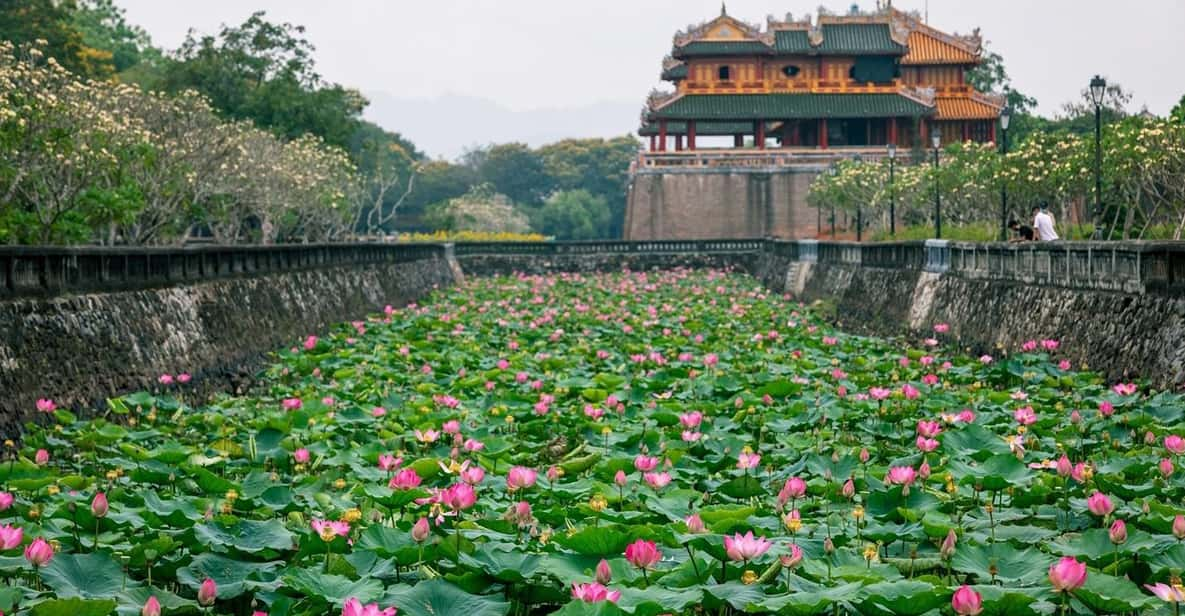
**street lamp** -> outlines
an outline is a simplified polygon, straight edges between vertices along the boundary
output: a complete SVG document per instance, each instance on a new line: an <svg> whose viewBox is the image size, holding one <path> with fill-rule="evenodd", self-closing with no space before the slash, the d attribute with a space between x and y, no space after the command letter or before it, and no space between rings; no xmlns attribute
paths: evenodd
<svg viewBox="0 0 1185 616"><path fill-rule="evenodd" d="M941 135L936 126L932 139L934 154L933 162L934 166L934 199L935 205L934 218L936 239L941 239L941 201L938 172L939 166L939 151L941 144Z"/></svg>
<svg viewBox="0 0 1185 616"><path fill-rule="evenodd" d="M897 148L895 143L888 144L889 167L890 201L890 230L891 236L895 238L895 190L894 175L895 157Z"/></svg>
<svg viewBox="0 0 1185 616"><path fill-rule="evenodd" d="M1002 110L999 118L1002 136L1001 145L1002 149L1001 170L1003 171L1004 160L1008 152L1008 132L1012 111L1009 106L1005 106ZM1007 189L1006 180L1002 174L1001 179L1001 220L1000 241L1007 241L1008 237L1007 225L1008 221Z"/></svg>
<svg viewBox="0 0 1185 616"><path fill-rule="evenodd" d="M856 230L857 232L856 236L857 242L862 242L862 204L858 200L857 205ZM853 157L853 163L859 164L862 162L862 158L858 154Z"/></svg>
<svg viewBox="0 0 1185 616"><path fill-rule="evenodd" d="M1095 197L1093 220L1096 226L1096 235L1099 231L1098 226L1102 216L1101 193L1101 114L1103 100L1107 84L1104 78L1096 74L1090 82L1090 95L1095 107Z"/></svg>

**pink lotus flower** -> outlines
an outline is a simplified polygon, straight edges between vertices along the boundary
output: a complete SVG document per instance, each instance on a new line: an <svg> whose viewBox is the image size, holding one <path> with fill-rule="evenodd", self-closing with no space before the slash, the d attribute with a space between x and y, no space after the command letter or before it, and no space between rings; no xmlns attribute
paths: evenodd
<svg viewBox="0 0 1185 616"><path fill-rule="evenodd" d="M1171 528L1172 534L1179 540L1185 540L1185 515L1178 514L1174 518Z"/></svg>
<svg viewBox="0 0 1185 616"><path fill-rule="evenodd" d="M484 447L484 443L473 438L469 438L464 441L463 447L466 451L470 452L474 452L481 451Z"/></svg>
<svg viewBox="0 0 1185 616"><path fill-rule="evenodd" d="M643 479L651 488L657 491L663 488L669 484L671 480L670 474L666 472L650 472L644 474Z"/></svg>
<svg viewBox="0 0 1185 616"><path fill-rule="evenodd" d="M1113 523L1109 530L1109 538L1112 543L1117 545L1122 544L1127 540L1127 534L1126 525L1124 521L1120 519L1116 519Z"/></svg>
<svg viewBox="0 0 1185 616"><path fill-rule="evenodd" d="M533 520L531 504L525 501L521 501L511 505L503 518L520 526L529 526Z"/></svg>
<svg viewBox="0 0 1185 616"><path fill-rule="evenodd" d="M933 328L936 333L945 333L949 331L949 324L945 323L939 323L935 324Z"/></svg>
<svg viewBox="0 0 1185 616"><path fill-rule="evenodd" d="M536 484L537 474L535 470L519 466L510 468L506 480L507 488L512 491L528 488Z"/></svg>
<svg viewBox="0 0 1185 616"><path fill-rule="evenodd" d="M458 434L461 428L460 426L460 422L456 420L451 420L446 422L442 426L442 431L446 434Z"/></svg>
<svg viewBox="0 0 1185 616"><path fill-rule="evenodd" d="M311 350L315 348L318 341L318 337L314 335L310 335L306 337L303 343L304 350Z"/></svg>
<svg viewBox="0 0 1185 616"><path fill-rule="evenodd" d="M1063 454L1056 463L1056 467L1058 475L1063 477L1067 477L1071 475L1073 466L1067 455Z"/></svg>
<svg viewBox="0 0 1185 616"><path fill-rule="evenodd" d="M595 579L598 584L609 584L612 578L612 573L609 564L605 559L601 559L595 569Z"/></svg>
<svg viewBox="0 0 1185 616"><path fill-rule="evenodd" d="M1044 350L1051 351L1056 350L1060 344L1058 340L1050 339L1045 339L1041 341L1041 345Z"/></svg>
<svg viewBox="0 0 1185 616"><path fill-rule="evenodd" d="M928 438L933 438L942 432L942 427L940 423L936 421L922 420L918 420L916 431L918 435Z"/></svg>
<svg viewBox="0 0 1185 616"><path fill-rule="evenodd" d="M455 511L461 511L472 507L476 502L476 494L472 486L464 483L455 484L447 488L440 493L440 500L443 505Z"/></svg>
<svg viewBox="0 0 1185 616"><path fill-rule="evenodd" d="M891 389L877 387L873 387L869 389L869 395L874 399L880 401L888 398L892 393Z"/></svg>
<svg viewBox="0 0 1185 616"><path fill-rule="evenodd" d="M20 546L23 542L23 529L10 525L0 526L0 550L9 550Z"/></svg>
<svg viewBox="0 0 1185 616"><path fill-rule="evenodd" d="M859 454L859 459L862 464L866 464L870 458L870 454L867 448L862 448Z"/></svg>
<svg viewBox="0 0 1185 616"><path fill-rule="evenodd" d="M850 478L843 484L841 492L844 497L850 500L854 497L855 493L855 487L853 479Z"/></svg>
<svg viewBox="0 0 1185 616"><path fill-rule="evenodd" d="M927 374L922 377L922 382L928 386L932 386L936 385L939 381L938 376L934 374Z"/></svg>
<svg viewBox="0 0 1185 616"><path fill-rule="evenodd" d="M694 412L684 413L679 416L680 422L683 427L692 430L696 429L701 423L704 415L698 411L692 411Z"/></svg>
<svg viewBox="0 0 1185 616"><path fill-rule="evenodd" d="M706 532L706 527L699 514L691 514L684 520L689 533L696 534L700 534Z"/></svg>
<svg viewBox="0 0 1185 616"><path fill-rule="evenodd" d="M1145 587L1161 600L1170 603L1185 603L1185 590L1180 587L1162 583L1158 583L1154 585L1145 585Z"/></svg>
<svg viewBox="0 0 1185 616"><path fill-rule="evenodd" d="M1064 359L1059 361L1057 365L1060 370L1067 371L1071 369L1072 365L1070 361Z"/></svg>
<svg viewBox="0 0 1185 616"><path fill-rule="evenodd" d="M36 451L34 457L34 462L38 465L44 465L48 463L50 458L49 452L46 449L42 448Z"/></svg>
<svg viewBox="0 0 1185 616"><path fill-rule="evenodd" d="M895 485L909 486L916 480L916 471L912 467L906 466L896 466L889 469L885 478L885 483L888 485L897 484Z"/></svg>
<svg viewBox="0 0 1185 616"><path fill-rule="evenodd" d="M800 478L796 476L787 479L779 493L779 502L784 505L787 500L801 498L805 495L807 487L804 481Z"/></svg>
<svg viewBox="0 0 1185 616"><path fill-rule="evenodd" d="M919 435L916 441L916 445L919 450L926 453L932 452L938 448L940 444L936 439L929 439Z"/></svg>
<svg viewBox="0 0 1185 616"><path fill-rule="evenodd" d="M703 433L685 430L681 433L681 441L692 443L697 442L703 438Z"/></svg>
<svg viewBox="0 0 1185 616"><path fill-rule="evenodd" d="M372 416L377 418L385 416L387 412L386 408L379 406L372 408Z"/></svg>
<svg viewBox="0 0 1185 616"><path fill-rule="evenodd" d="M726 553L731 560L747 562L763 554L772 547L772 543L763 537L755 537L751 530L743 536L738 533L731 537L726 535L723 540Z"/></svg>
<svg viewBox="0 0 1185 616"><path fill-rule="evenodd" d="M1135 394L1138 390L1138 387L1133 383L1118 383L1112 387L1112 391L1121 396L1126 396Z"/></svg>
<svg viewBox="0 0 1185 616"><path fill-rule="evenodd" d="M1164 442L1165 448L1170 452L1176 455L1185 455L1185 439L1177 435L1170 435L1165 437Z"/></svg>
<svg viewBox="0 0 1185 616"><path fill-rule="evenodd" d="M953 611L960 616L975 616L979 614L983 611L982 598L980 594L967 585L963 585L953 594L951 602Z"/></svg>
<svg viewBox="0 0 1185 616"><path fill-rule="evenodd" d="M44 398L36 400L36 410L43 413L52 413L56 408L56 404L52 399Z"/></svg>
<svg viewBox="0 0 1185 616"><path fill-rule="evenodd" d="M1031 352L1037 349L1038 344L1036 340L1028 340L1021 345L1021 349L1025 352Z"/></svg>
<svg viewBox="0 0 1185 616"><path fill-rule="evenodd" d="M992 363L993 359L992 355L984 354L979 358L980 364L988 364Z"/></svg>
<svg viewBox="0 0 1185 616"><path fill-rule="evenodd" d="M54 550L51 544L47 542L44 538L38 537L25 548L24 555L27 561L34 567L40 567L44 566L50 562L54 555Z"/></svg>
<svg viewBox="0 0 1185 616"><path fill-rule="evenodd" d="M344 602L341 616L394 616L397 612L397 608L391 607L380 609L377 603L363 605L359 599L352 597Z"/></svg>
<svg viewBox="0 0 1185 616"><path fill-rule="evenodd" d="M378 465L381 470L388 471L395 469L401 464L403 458L396 458L395 456L388 454L381 454L378 459Z"/></svg>
<svg viewBox="0 0 1185 616"><path fill-rule="evenodd" d="M177 382L181 384L188 384L192 380L192 376L189 373L183 372L178 374L176 378Z"/></svg>
<svg viewBox="0 0 1185 616"><path fill-rule="evenodd" d="M417 440L422 443L433 443L437 441L440 435L440 432L435 430L430 429L422 431L417 429L418 430L414 430L414 434Z"/></svg>
<svg viewBox="0 0 1185 616"><path fill-rule="evenodd" d="M643 570L652 569L661 559L661 553L654 542L642 539L638 539L633 543L627 546L624 553L626 560L636 567Z"/></svg>
<svg viewBox="0 0 1185 616"><path fill-rule="evenodd" d="M1164 458L1159 461L1158 468L1160 472L1165 479L1169 478L1173 473L1175 469L1172 461L1167 458Z"/></svg>
<svg viewBox="0 0 1185 616"><path fill-rule="evenodd" d="M710 368L718 364L718 358L716 354L710 353L704 356L704 365L709 368Z"/></svg>
<svg viewBox="0 0 1185 616"><path fill-rule="evenodd" d="M955 554L957 543L957 536L954 529L949 529L947 534L940 546L940 556L944 559L949 560Z"/></svg>
<svg viewBox="0 0 1185 616"><path fill-rule="evenodd" d="M790 553L779 556L782 567L792 570L802 561L804 555L800 547L796 544L790 544Z"/></svg>
<svg viewBox="0 0 1185 616"><path fill-rule="evenodd" d="M302 408L302 400L298 398L287 398L282 401L281 405L284 410L293 411Z"/></svg>
<svg viewBox="0 0 1185 616"><path fill-rule="evenodd" d="M430 526L427 518L421 517L413 526L410 533L413 540L417 543L422 543L430 536Z"/></svg>
<svg viewBox="0 0 1185 616"><path fill-rule="evenodd" d="M1114 407L1112 403L1108 401L1104 400L1098 404L1098 409L1101 416L1106 417L1110 417L1114 411Z"/></svg>
<svg viewBox="0 0 1185 616"><path fill-rule="evenodd" d="M644 455L643 453L634 458L634 466L636 470L643 473L651 471L656 467L658 462L657 458Z"/></svg>
<svg viewBox="0 0 1185 616"><path fill-rule="evenodd" d="M105 493L99 491L93 498L91 506L92 515L97 518L101 518L106 516L109 510L109 504Z"/></svg>
<svg viewBox="0 0 1185 616"><path fill-rule="evenodd" d="M1032 407L1026 406L1027 407L1022 407L1014 411L1014 419L1018 424L1027 426L1037 422L1037 417Z"/></svg>
<svg viewBox="0 0 1185 616"><path fill-rule="evenodd" d="M588 603L596 603L605 601L616 603L620 597L620 591L611 591L601 584L596 582L583 584L579 583L573 583L572 590L572 598Z"/></svg>
<svg viewBox="0 0 1185 616"><path fill-rule="evenodd" d="M4 511L10 508L14 501L14 495L9 492L0 492L0 511Z"/></svg>
<svg viewBox="0 0 1185 616"><path fill-rule="evenodd" d="M161 605L155 596L150 596L142 607L141 616L160 616L161 612Z"/></svg>
<svg viewBox="0 0 1185 616"><path fill-rule="evenodd" d="M759 465L761 458L760 454L745 452L741 452L738 457L738 460L736 465L738 469L748 469L755 468Z"/></svg>
<svg viewBox="0 0 1185 616"><path fill-rule="evenodd" d="M475 486L481 483L486 473L482 467L474 465L463 469L459 474L462 481L470 485Z"/></svg>
<svg viewBox="0 0 1185 616"><path fill-rule="evenodd" d="M293 457L295 462L299 464L305 464L309 462L310 458L310 452L305 448L299 448L293 452Z"/></svg>
<svg viewBox="0 0 1185 616"><path fill-rule="evenodd" d="M1052 565L1049 570L1049 579L1055 592L1067 592L1075 590L1083 586L1087 577L1087 568L1085 564L1078 561L1073 557L1067 555Z"/></svg>
<svg viewBox="0 0 1185 616"><path fill-rule="evenodd" d="M350 527L349 522L314 519L310 524L312 529L318 534L321 539L327 543L331 541L337 536L348 536Z"/></svg>
<svg viewBox="0 0 1185 616"><path fill-rule="evenodd" d="M1087 500L1087 508L1093 514L1100 517L1105 517L1111 514L1114 510L1114 505L1109 497L1101 492L1095 491Z"/></svg>
<svg viewBox="0 0 1185 616"><path fill-rule="evenodd" d="M165 373L167 374L161 374L158 378L159 383L163 385L170 385L174 383L174 378L172 375Z"/></svg>
<svg viewBox="0 0 1185 616"><path fill-rule="evenodd" d="M626 474L622 470L618 470L614 476L614 482L620 487L624 487L628 482L628 478Z"/></svg>
<svg viewBox="0 0 1185 616"><path fill-rule="evenodd" d="M422 480L416 471L412 468L405 468L396 473L389 481L389 488L400 490L405 490L417 488L421 484Z"/></svg>
<svg viewBox="0 0 1185 616"><path fill-rule="evenodd" d="M908 383L907 383L902 386L901 391L904 397L910 400L917 399L920 395L920 391Z"/></svg>

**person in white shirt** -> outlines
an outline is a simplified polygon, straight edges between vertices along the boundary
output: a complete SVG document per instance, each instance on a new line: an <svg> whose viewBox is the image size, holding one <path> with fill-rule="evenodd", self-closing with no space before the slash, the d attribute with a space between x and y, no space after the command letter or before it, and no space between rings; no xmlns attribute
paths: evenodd
<svg viewBox="0 0 1185 616"><path fill-rule="evenodd" d="M1060 239L1055 229L1054 220L1051 214L1047 211L1047 207L1043 203L1042 207L1033 207L1034 217L1034 228L1040 241L1054 241Z"/></svg>

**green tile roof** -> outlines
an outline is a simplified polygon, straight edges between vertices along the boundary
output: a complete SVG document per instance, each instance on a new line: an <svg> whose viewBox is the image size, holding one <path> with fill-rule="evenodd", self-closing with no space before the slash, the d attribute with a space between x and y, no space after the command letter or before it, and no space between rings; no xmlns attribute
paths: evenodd
<svg viewBox="0 0 1185 616"><path fill-rule="evenodd" d="M673 81L687 78L688 74L688 66L685 64L680 64L669 69L663 70L661 77L664 80L669 81Z"/></svg>
<svg viewBox="0 0 1185 616"><path fill-rule="evenodd" d="M763 43L756 41L694 41L682 47L674 47L673 56L677 58L696 56L721 56L767 54L772 51L770 47Z"/></svg>
<svg viewBox="0 0 1185 616"><path fill-rule="evenodd" d="M775 32L775 50L781 54L809 54L815 51L810 44L808 33L804 30L784 30Z"/></svg>
<svg viewBox="0 0 1185 616"><path fill-rule="evenodd" d="M696 136L721 136L741 134L752 134L754 127L754 122L750 121L730 122L701 122L696 123ZM667 131L668 135L687 135L687 123L679 121L668 122ZM640 136L658 135L659 131L657 123L651 122L642 126L639 132ZM767 132L772 132L777 125L776 121L766 122Z"/></svg>
<svg viewBox="0 0 1185 616"><path fill-rule="evenodd" d="M908 117L934 114L934 108L897 94L737 94L733 95L685 95L653 113L654 117L677 120L806 119L816 118Z"/></svg>
<svg viewBox="0 0 1185 616"><path fill-rule="evenodd" d="M899 44L892 40L888 24L822 24L822 42L817 51L822 54L886 54L903 55L908 51L906 46Z"/></svg>

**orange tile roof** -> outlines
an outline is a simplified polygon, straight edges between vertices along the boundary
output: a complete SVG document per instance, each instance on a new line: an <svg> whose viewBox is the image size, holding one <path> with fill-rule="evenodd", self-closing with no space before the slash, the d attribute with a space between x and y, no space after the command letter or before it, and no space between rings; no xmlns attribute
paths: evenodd
<svg viewBox="0 0 1185 616"><path fill-rule="evenodd" d="M908 37L908 52L902 59L901 63L906 65L953 64L976 64L980 61L977 56L966 49L940 39L920 30L914 30Z"/></svg>
<svg viewBox="0 0 1185 616"><path fill-rule="evenodd" d="M936 120L973 120L984 119L993 120L999 117L1000 109L977 100L963 97L936 99Z"/></svg>

